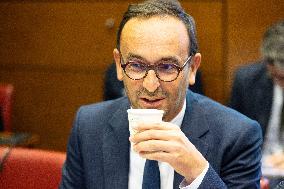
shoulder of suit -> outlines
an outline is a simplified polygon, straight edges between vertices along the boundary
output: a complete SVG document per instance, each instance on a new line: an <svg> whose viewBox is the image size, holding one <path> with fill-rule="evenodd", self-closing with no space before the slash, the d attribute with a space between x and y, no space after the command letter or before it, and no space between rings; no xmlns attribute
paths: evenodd
<svg viewBox="0 0 284 189"><path fill-rule="evenodd" d="M255 74L257 73L266 71L266 66L264 62L263 61L259 61L257 62L251 63L244 66L242 66L236 71L238 72L248 74Z"/></svg>
<svg viewBox="0 0 284 189"><path fill-rule="evenodd" d="M236 72L236 74L235 79L239 80L243 80L247 82L251 80L257 80L264 76L266 76L267 72L266 74L267 71L265 63L263 61L260 61L253 63L240 67Z"/></svg>
<svg viewBox="0 0 284 189"><path fill-rule="evenodd" d="M240 113L209 98L195 93L190 93L188 97L193 99L191 100L190 101L189 108L193 108L192 112L198 112L198 114L204 114L206 118L210 121L217 122L221 124L226 125L227 128L235 127L237 125L249 125L251 126L256 124L257 123L246 116Z"/></svg>
<svg viewBox="0 0 284 189"><path fill-rule="evenodd" d="M79 112L82 114L101 114L110 115L118 110L119 108L124 107L128 107L129 105L128 98L124 96L124 97L119 98L114 100L110 100L97 103L90 104L88 105L84 105L80 107L78 112Z"/></svg>

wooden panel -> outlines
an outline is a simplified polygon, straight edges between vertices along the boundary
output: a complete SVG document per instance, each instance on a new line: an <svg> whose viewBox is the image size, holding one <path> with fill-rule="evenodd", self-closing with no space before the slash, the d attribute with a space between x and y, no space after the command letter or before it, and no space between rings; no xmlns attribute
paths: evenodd
<svg viewBox="0 0 284 189"><path fill-rule="evenodd" d="M103 68L112 61L112 51L115 45L116 29L121 16L121 10L125 9L126 3L109 2L105 3L99 2L39 2L7 3L1 3L0 10L0 22L1 28L0 33L1 41L0 46L1 50L0 55L1 64L10 64L8 63L21 64L52 65L61 65L88 67L96 65L96 68ZM105 24L108 19L114 19L114 27L108 28Z"/></svg>
<svg viewBox="0 0 284 189"><path fill-rule="evenodd" d="M0 80L11 83L16 87L13 106L13 130L17 132L30 132L39 134L41 142L37 147L61 150L65 150L67 140L74 117L76 111L80 105L96 102L101 100L102 96L102 76L95 74L69 73L59 72L53 72L22 70L2 70L0 73Z"/></svg>
<svg viewBox="0 0 284 189"><path fill-rule="evenodd" d="M204 82L204 86L206 93L211 94L212 94L213 97L216 98L216 101L221 103L223 104L227 103L225 102L223 97L224 95L224 78L220 77L221 76L212 75L208 74L205 79L206 79L207 82Z"/></svg>
<svg viewBox="0 0 284 189"><path fill-rule="evenodd" d="M204 91L207 96L211 98L220 102L223 102L224 96L224 86L222 82L215 82L215 80L222 81L224 77L223 52L223 35L224 31L222 27L222 23L223 7L222 1L197 1L187 2L183 1L183 4L188 13L192 15L195 19L197 27L198 40L200 47L200 51L202 55L202 61L201 65L202 75L202 80L204 87ZM214 89L211 88L214 87Z"/></svg>
<svg viewBox="0 0 284 189"><path fill-rule="evenodd" d="M226 88L226 95L228 98L230 90L233 74L237 67L260 58L259 48L261 43L263 34L267 28L269 26L279 20L284 18L284 4L282 0L259 1L255 0L251 1L241 0L236 1L234 0L228 0L228 50L226 66L227 79Z"/></svg>
<svg viewBox="0 0 284 189"><path fill-rule="evenodd" d="M14 84L16 89L13 116L14 131L24 131L38 133L41 138L40 148L46 148L60 150L65 150L67 140L75 113L79 105L102 101L103 75L107 65L112 62L112 51L115 45L116 31L121 17L127 6L129 1L50 1L46 0L36 1L14 1L0 1L0 81ZM206 95L222 102L224 90L221 81L224 76L223 71L224 67L223 62L223 25L222 21L223 7L222 1L185 1L181 1L185 7L196 19L200 48L203 58L201 66ZM115 21L113 27L107 27L105 22L111 20Z"/></svg>
<svg viewBox="0 0 284 189"><path fill-rule="evenodd" d="M115 45L116 29L121 18L122 12L127 6L127 2L109 1L104 3L100 2L72 1L61 2L51 1L14 1L12 2L0 2L0 50L0 81L15 84L15 97L13 113L13 119L14 131L34 132L40 135L41 143L36 147L61 150L65 150L66 144L76 109L81 105L101 101L102 99L103 77L106 66L112 62L112 52ZM114 27L108 27L104 24L108 19L114 19Z"/></svg>

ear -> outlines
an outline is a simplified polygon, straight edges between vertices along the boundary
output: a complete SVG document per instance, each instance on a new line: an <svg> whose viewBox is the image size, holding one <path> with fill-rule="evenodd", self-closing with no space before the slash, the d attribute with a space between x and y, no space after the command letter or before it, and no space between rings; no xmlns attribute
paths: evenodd
<svg viewBox="0 0 284 189"><path fill-rule="evenodd" d="M193 85L195 82L196 74L199 67L201 63L201 55L200 53L196 53L192 58L192 63L190 67L189 76L189 85Z"/></svg>
<svg viewBox="0 0 284 189"><path fill-rule="evenodd" d="M120 54L118 49L115 48L113 51L114 60L116 64L117 78L118 80L122 81L123 79L123 70L121 66L121 54Z"/></svg>

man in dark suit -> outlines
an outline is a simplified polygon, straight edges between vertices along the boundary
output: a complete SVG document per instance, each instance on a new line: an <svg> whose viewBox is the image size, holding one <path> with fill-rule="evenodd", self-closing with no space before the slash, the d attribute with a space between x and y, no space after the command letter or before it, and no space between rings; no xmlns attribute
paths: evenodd
<svg viewBox="0 0 284 189"><path fill-rule="evenodd" d="M284 126L282 129L283 121L281 124L281 119L283 120L284 114L280 114L283 104L284 74L284 21L281 21L268 28L264 35L261 50L263 56L263 60L257 62L240 68L236 73L231 94L230 105L233 108L247 116L259 122L262 128L264 139L264 159L269 159L270 163L274 164L278 164L277 167L281 166L280 160L282 159L282 167L284 170L284 156L282 153L284 149Z"/></svg>
<svg viewBox="0 0 284 189"><path fill-rule="evenodd" d="M195 76L201 61L201 55L198 51L196 37L195 23L192 17L186 14L178 2L171 0L153 0L129 6L127 11L124 15L117 34L117 48L113 50L114 59L116 63L118 79L123 81L125 88L126 96L118 99L81 107L77 114L67 148L67 159L63 168L62 180L60 188L90 188L141 189L212 188L258 188L261 175L260 164L262 139L261 130L258 123L201 95L194 93L187 89L189 84L193 85L195 81ZM141 123L135 128L138 133L130 136L127 112L128 108L141 109L157 109L164 110L163 122L153 124Z"/></svg>
<svg viewBox="0 0 284 189"><path fill-rule="evenodd" d="M266 132L269 119L272 105L273 89L273 81L267 69L268 63L264 60L260 61L248 65L241 68L236 72L235 77L233 84L229 106L249 117L252 119L257 120L260 124L262 128L263 136Z"/></svg>
<svg viewBox="0 0 284 189"><path fill-rule="evenodd" d="M280 21L279 23L275 24L268 29L264 35L262 48L263 60L258 61L252 64L242 67L236 72L231 93L230 106L238 111L259 122L261 126L263 131L263 135L265 135L270 117L271 113L273 98L273 88L276 84L283 89L284 85L284 21Z"/></svg>

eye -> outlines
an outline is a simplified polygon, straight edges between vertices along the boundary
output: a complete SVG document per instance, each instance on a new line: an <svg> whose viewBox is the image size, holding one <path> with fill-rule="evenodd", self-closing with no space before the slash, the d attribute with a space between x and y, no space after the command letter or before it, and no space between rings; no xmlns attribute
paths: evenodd
<svg viewBox="0 0 284 189"><path fill-rule="evenodd" d="M134 72L144 72L146 69L146 65L142 63L132 61L130 62L129 63L127 67L128 70Z"/></svg>
<svg viewBox="0 0 284 189"><path fill-rule="evenodd" d="M177 66L176 68L175 64L167 63L162 63L157 66L157 70L162 73L176 73L177 71Z"/></svg>

